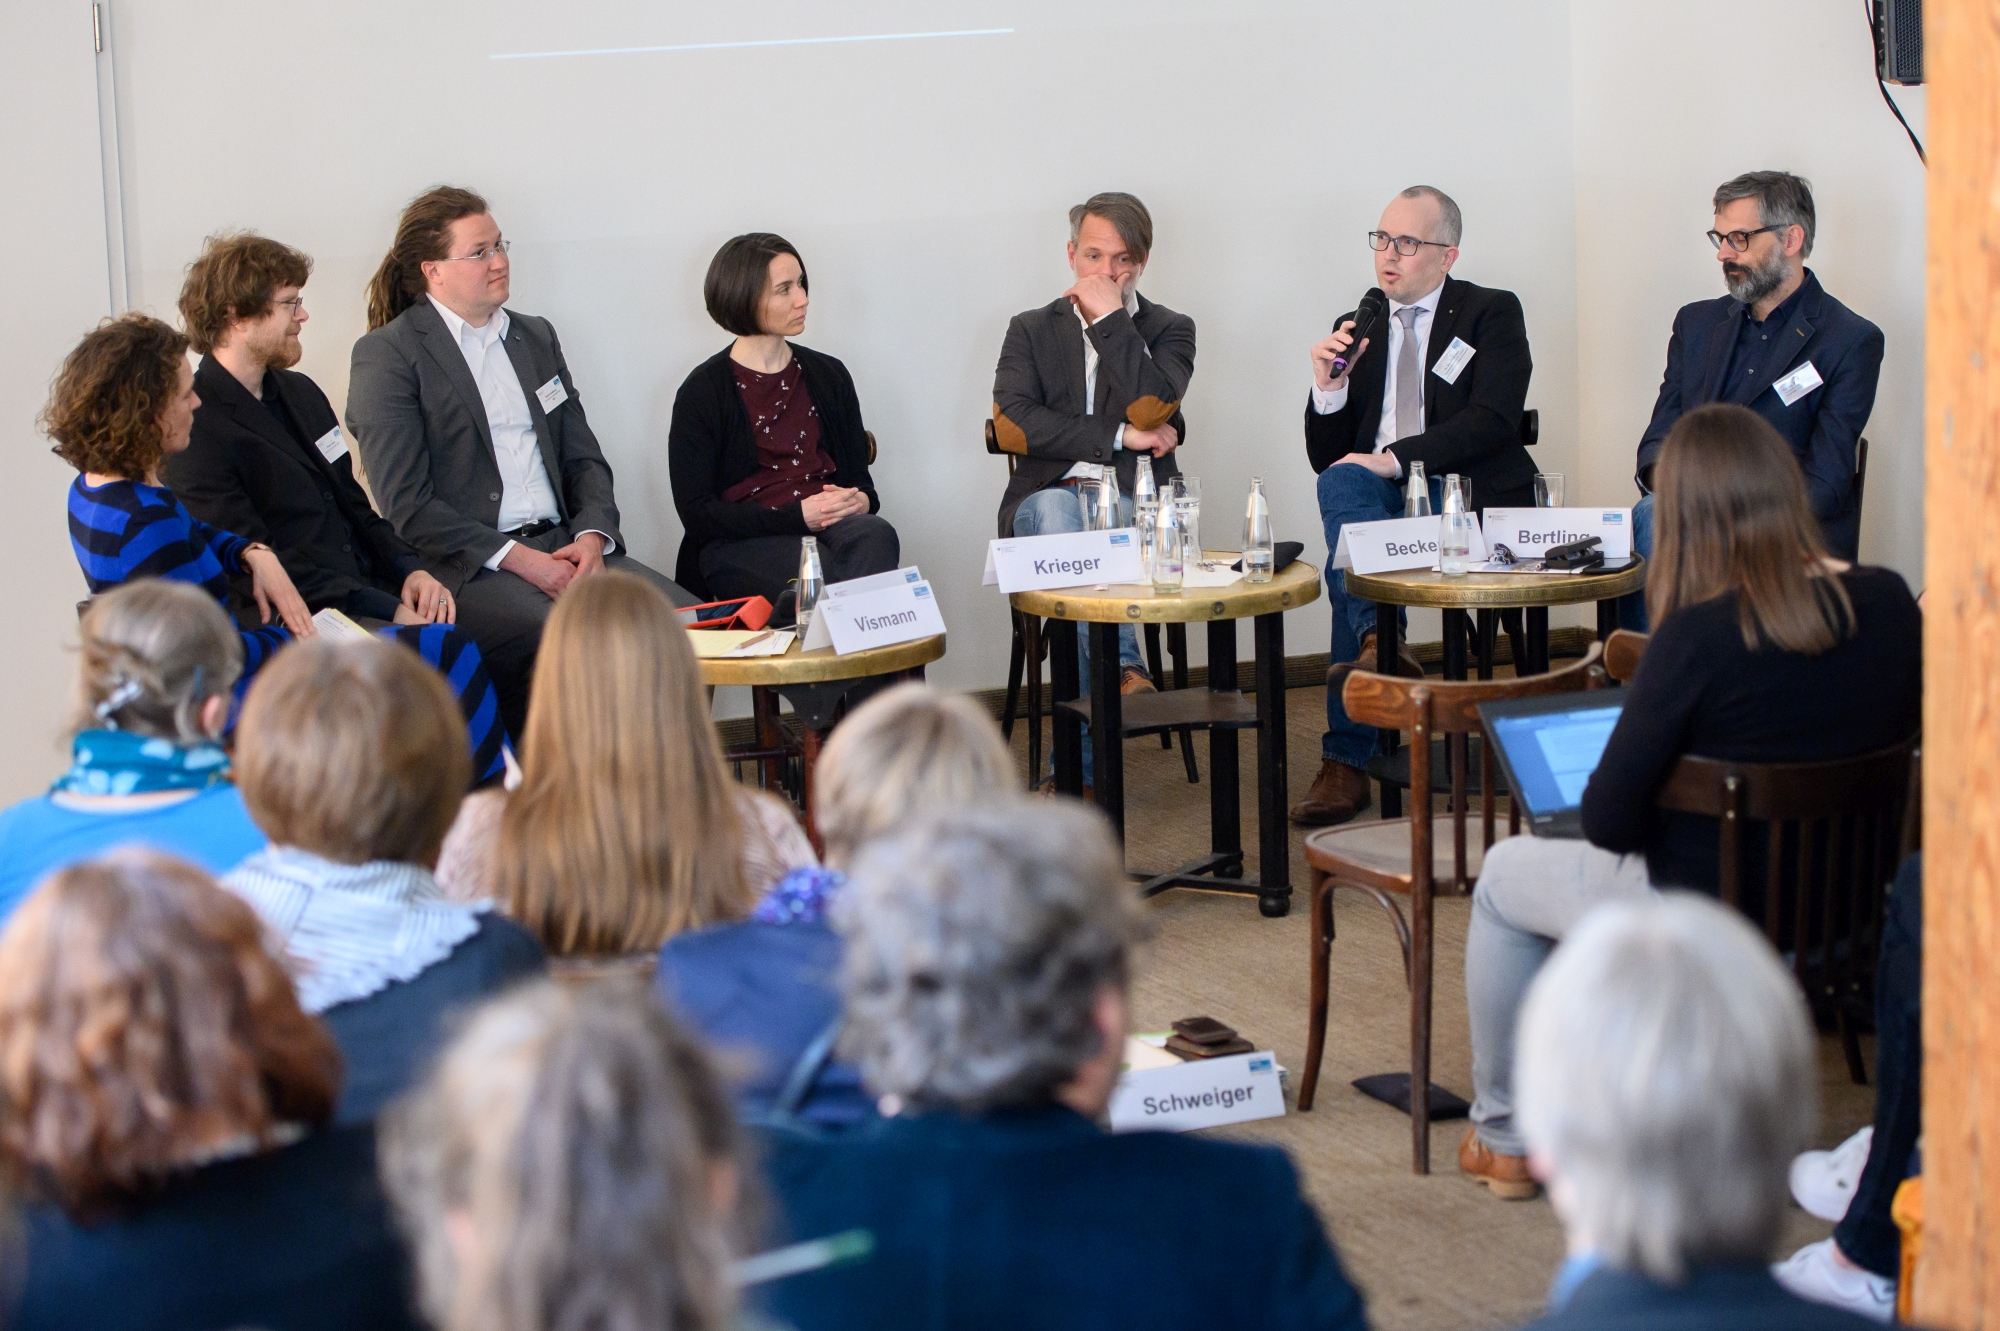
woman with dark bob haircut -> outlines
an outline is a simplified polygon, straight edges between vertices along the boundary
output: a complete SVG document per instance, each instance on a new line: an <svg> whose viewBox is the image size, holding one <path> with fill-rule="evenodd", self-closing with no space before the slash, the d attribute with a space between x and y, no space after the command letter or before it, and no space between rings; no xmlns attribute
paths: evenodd
<svg viewBox="0 0 2000 1331"><path fill-rule="evenodd" d="M759 595L776 602L798 574L802 536L816 537L828 583L894 570L901 555L896 531L878 512L880 505L869 471L869 447L852 378L841 361L790 342L805 329L809 282L796 248L778 235L754 232L731 239L714 255L703 286L708 313L736 340L699 366L683 383L674 402L668 444L671 487L686 532L674 577L683 585L717 600Z"/></svg>
<svg viewBox="0 0 2000 1331"><path fill-rule="evenodd" d="M59 372L41 419L58 455L80 472L69 493L68 524L74 552L93 595L149 576L195 584L228 607L231 574L247 574L262 625L242 632L244 650L238 695L268 658L292 638L316 635L313 615L270 546L195 519L161 479L166 459L188 449L199 399L187 355L190 339L160 320L133 313L100 324L72 351ZM453 682L468 729L477 780L497 779L504 770L498 703L477 645L448 624L386 627L380 632L416 652Z"/></svg>
<svg viewBox="0 0 2000 1331"><path fill-rule="evenodd" d="M0 1180L22 1203L23 1283L3 1318L11 1331L77 1326L200 1330L236 1326L391 1329L414 1327L405 1299L406 1265L377 1182L373 1127L325 1130L341 1086L342 1060L331 1035L301 1008L283 968L265 949L257 915L192 864L135 849L69 867L41 884L0 935Z"/></svg>

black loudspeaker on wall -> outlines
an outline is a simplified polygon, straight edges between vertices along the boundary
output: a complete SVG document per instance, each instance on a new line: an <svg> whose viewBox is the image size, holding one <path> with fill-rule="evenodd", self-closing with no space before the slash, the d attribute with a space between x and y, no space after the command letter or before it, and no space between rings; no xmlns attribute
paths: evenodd
<svg viewBox="0 0 2000 1331"><path fill-rule="evenodd" d="M1923 32L1921 0L1873 0L1873 20L1875 27L1879 77L1886 82L1907 86L1923 84Z"/></svg>

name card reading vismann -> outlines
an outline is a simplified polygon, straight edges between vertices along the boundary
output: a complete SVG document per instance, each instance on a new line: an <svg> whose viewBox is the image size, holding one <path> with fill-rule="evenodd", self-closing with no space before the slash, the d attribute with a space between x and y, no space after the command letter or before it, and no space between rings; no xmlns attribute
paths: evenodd
<svg viewBox="0 0 2000 1331"><path fill-rule="evenodd" d="M830 645L837 655L945 634L946 630L932 588L926 580L822 599L815 611L802 651Z"/></svg>
<svg viewBox="0 0 2000 1331"><path fill-rule="evenodd" d="M1438 515L1344 524L1332 564L1335 569L1351 568L1364 575L1420 568L1436 569L1439 558L1441 519ZM1475 515L1469 559L1477 563L1488 556L1477 515Z"/></svg>
<svg viewBox="0 0 2000 1331"><path fill-rule="evenodd" d="M1135 528L996 539L990 542L984 585L998 585L1004 593L1108 584L1140 583L1145 577Z"/></svg>
<svg viewBox="0 0 2000 1331"><path fill-rule="evenodd" d="M1517 559L1540 558L1549 548L1592 536L1601 538L1600 548L1607 559L1627 558L1632 554L1631 515L1630 508L1491 508L1485 511L1486 532L1490 541L1506 545Z"/></svg>
<svg viewBox="0 0 2000 1331"><path fill-rule="evenodd" d="M1128 1071L1118 1080L1109 1105L1110 1122L1113 1132L1190 1130L1285 1115L1282 1087L1272 1051L1260 1051L1212 1059L1192 1061L1177 1066Z"/></svg>

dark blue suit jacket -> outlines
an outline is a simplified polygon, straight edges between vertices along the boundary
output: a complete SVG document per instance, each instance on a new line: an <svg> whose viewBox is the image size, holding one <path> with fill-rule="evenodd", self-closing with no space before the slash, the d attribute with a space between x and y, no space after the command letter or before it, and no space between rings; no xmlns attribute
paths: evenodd
<svg viewBox="0 0 2000 1331"><path fill-rule="evenodd" d="M1767 419L1790 444L1804 473L1811 503L1832 554L1850 560L1856 557L1860 519L1852 488L1857 442L1873 408L1885 342L1882 331L1826 293L1808 268L1790 326L1781 331L1764 364L1726 397L1720 389L1748 306L1728 296L1683 306L1675 318L1666 371L1653 414L1637 453L1638 474L1652 467L1669 430L1685 410L1719 400L1747 405ZM1824 383L1787 407L1771 385L1810 360Z"/></svg>
<svg viewBox="0 0 2000 1331"><path fill-rule="evenodd" d="M1068 1108L1043 1108L969 1117L943 1112L886 1120L827 1138L776 1130L766 1136L766 1170L786 1239L818 1237L859 1227L873 1231L876 1247L867 1261L778 1280L768 1288L769 1311L803 1331L981 1329L1212 1331L1222 1327L1363 1329L1362 1298L1345 1275L1288 1157L1280 1150L1164 1133L1107 1134Z"/></svg>
<svg viewBox="0 0 2000 1331"><path fill-rule="evenodd" d="M1803 1300L1780 1287L1763 1264L1699 1267L1681 1286L1665 1286L1637 1273L1602 1268L1583 1280L1563 1309L1528 1324L1524 1331L1860 1331L1877 1325L1861 1315Z"/></svg>

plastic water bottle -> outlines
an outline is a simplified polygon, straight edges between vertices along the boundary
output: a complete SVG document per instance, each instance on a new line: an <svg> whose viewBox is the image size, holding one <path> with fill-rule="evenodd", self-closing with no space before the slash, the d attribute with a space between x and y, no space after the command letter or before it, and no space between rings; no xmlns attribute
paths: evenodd
<svg viewBox="0 0 2000 1331"><path fill-rule="evenodd" d="M1156 505L1151 561L1149 567L1152 586L1155 593L1178 595L1182 590L1184 579L1184 561L1185 527L1180 508L1171 502Z"/></svg>
<svg viewBox="0 0 2000 1331"><path fill-rule="evenodd" d="M1460 577L1466 574L1470 561L1473 517L1467 506L1464 477L1457 475L1449 475L1445 478L1444 511L1440 521L1440 572L1447 577Z"/></svg>
<svg viewBox="0 0 2000 1331"><path fill-rule="evenodd" d="M1265 583L1272 581L1274 570L1274 545L1269 508L1261 477L1253 477L1246 509L1242 542L1244 581L1251 583Z"/></svg>
<svg viewBox="0 0 2000 1331"><path fill-rule="evenodd" d="M1151 550L1160 499L1153 473L1151 456L1142 454L1137 459L1133 498L1135 524L1140 535L1143 566L1150 567Z"/></svg>
<svg viewBox="0 0 2000 1331"><path fill-rule="evenodd" d="M797 588L797 615L796 630L801 644L810 631L812 617L824 591L825 581L822 564L815 537L809 535L802 538Z"/></svg>
<svg viewBox="0 0 2000 1331"><path fill-rule="evenodd" d="M1418 460L1407 463L1408 481L1406 493L1407 504L1405 517L1431 516L1432 512L1428 482L1424 464Z"/></svg>

